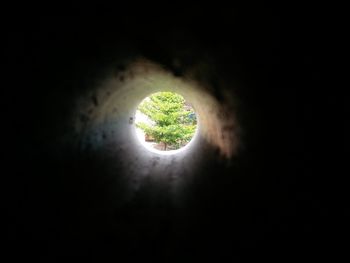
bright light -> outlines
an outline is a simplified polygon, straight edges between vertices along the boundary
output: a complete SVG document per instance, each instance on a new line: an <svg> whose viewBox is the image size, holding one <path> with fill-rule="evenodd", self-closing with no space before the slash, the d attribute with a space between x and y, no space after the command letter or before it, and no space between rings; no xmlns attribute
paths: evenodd
<svg viewBox="0 0 350 263"><path fill-rule="evenodd" d="M175 154L183 151L187 149L191 146L198 132L198 119L193 108L190 103L186 101L181 95L171 92L158 92L146 97L139 105L135 114L135 126L137 138L146 149L152 152L165 155Z"/></svg>

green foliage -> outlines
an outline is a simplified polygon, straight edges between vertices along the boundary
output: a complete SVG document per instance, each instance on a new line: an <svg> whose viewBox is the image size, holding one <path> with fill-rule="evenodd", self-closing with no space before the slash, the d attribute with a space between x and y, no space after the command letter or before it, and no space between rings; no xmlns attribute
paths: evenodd
<svg viewBox="0 0 350 263"><path fill-rule="evenodd" d="M166 151L167 147L178 149L189 142L193 136L196 128L196 121L194 112L192 108L186 105L183 97L173 92L158 92L145 99L140 105L138 109L151 120L151 124L140 122L136 123L136 126L143 130L148 135L152 136L156 142L160 142L164 143Z"/></svg>

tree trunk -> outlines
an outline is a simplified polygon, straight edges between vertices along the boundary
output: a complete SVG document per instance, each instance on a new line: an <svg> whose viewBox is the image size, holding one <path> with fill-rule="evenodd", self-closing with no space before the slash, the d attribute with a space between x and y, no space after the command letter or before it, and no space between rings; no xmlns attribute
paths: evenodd
<svg viewBox="0 0 350 263"><path fill-rule="evenodd" d="M168 150L167 149L167 143L164 143L164 151Z"/></svg>

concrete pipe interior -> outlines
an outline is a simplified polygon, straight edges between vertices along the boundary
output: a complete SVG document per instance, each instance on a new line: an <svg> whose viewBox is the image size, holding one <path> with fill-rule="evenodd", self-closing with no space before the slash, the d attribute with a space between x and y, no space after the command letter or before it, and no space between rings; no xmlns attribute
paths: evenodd
<svg viewBox="0 0 350 263"><path fill-rule="evenodd" d="M316 224L318 217L308 216L313 207L321 207L321 202L315 204L309 191L320 179L310 176L312 170L296 169L297 156L303 156L303 127L295 122L300 119L307 123L312 114L296 116L309 108L316 92L311 92L305 101L300 99L313 84L306 76L312 76L312 59L302 57L296 47L305 43L304 39L291 40L282 55L280 32L290 32L282 30L274 12L258 9L245 12L225 10L217 13L220 19L214 19L211 5L206 14L198 4L186 16L174 11L172 17L166 12L150 14L141 8L132 8L127 12L119 7L109 16L93 20L91 15L72 17L41 17L34 21L34 15L23 23L14 19L10 23L18 23L18 29L11 31L6 51L8 66L11 72L5 93L4 130L14 137L2 137L9 146L4 157L14 159L13 163L5 161L15 176L3 176L10 179L6 200L9 204L10 223L8 228L9 236L18 242L14 247L14 254L41 239L45 245L34 248L41 255L45 249L53 256L71 252L77 256L92 251L102 252L109 250L121 261L120 253L138 257L142 260L157 254L163 262L185 262L188 254L193 255L192 262L198 261L196 256L206 259L210 253L216 263L220 255L231 255L245 247L257 248L274 253L286 247L292 248L286 255L290 255L301 241L306 250L318 238L301 240L309 226L317 226L308 234L316 237L325 224ZM149 151L140 144L135 134L134 123L135 111L140 102L151 93L165 90L179 93L193 105L198 117L198 131L192 142L183 150L175 154L161 154ZM297 62L290 64L287 57L298 56ZM188 9L178 5L180 11ZM314 27L304 35L314 31ZM305 155L306 163L310 157Z"/></svg>
<svg viewBox="0 0 350 263"><path fill-rule="evenodd" d="M142 182L149 177L153 180L169 185L172 190L176 189L178 185L190 179L196 172L195 170L208 160L208 156L215 156L219 159L228 160L236 153L238 144L238 125L234 114L228 110L232 106L233 100L228 99L224 102L218 101L210 92L210 87L201 84L191 77L176 77L172 72L153 62L143 59L136 59L128 64L123 70L105 77L99 84L77 100L74 118L74 131L77 139L76 143L80 152L100 153L119 160L118 172L121 168L124 173L117 176L123 176L128 183L128 187L133 193L142 186ZM192 104L198 117L198 126L195 136L189 144L175 153L169 152L150 151L141 144L137 137L134 120L137 107L144 98L151 94L160 91L172 91L180 94Z"/></svg>

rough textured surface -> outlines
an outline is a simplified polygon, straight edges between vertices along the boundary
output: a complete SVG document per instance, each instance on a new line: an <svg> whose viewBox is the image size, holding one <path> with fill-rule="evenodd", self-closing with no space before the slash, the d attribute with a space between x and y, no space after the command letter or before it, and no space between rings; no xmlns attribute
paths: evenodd
<svg viewBox="0 0 350 263"><path fill-rule="evenodd" d="M228 259L263 257L282 259L294 254L298 261L304 252L312 257L325 243L328 208L326 200L319 195L322 179L304 164L313 162L313 155L306 149L307 128L314 113L312 104L315 82L319 76L311 50L315 50L315 45L308 44L312 30L303 23L302 37L285 37L284 32L295 32L282 27L281 14L271 9L250 9L246 12L225 8L215 11L211 8L181 9L170 13L148 12L143 9L111 9L111 15L95 17L90 12L73 17L31 15L24 22L14 19L7 38L6 60L8 69L4 111L5 152L4 182L8 214L7 239L12 255L32 253L53 259L58 255L103 255L109 252L118 261L157 259L167 262L177 262L205 260L228 262ZM200 131L192 147L178 156L156 156L138 145L129 121L139 101L150 93L161 89L165 86L180 92L193 103L200 118ZM301 18L293 14L292 22Z"/></svg>

